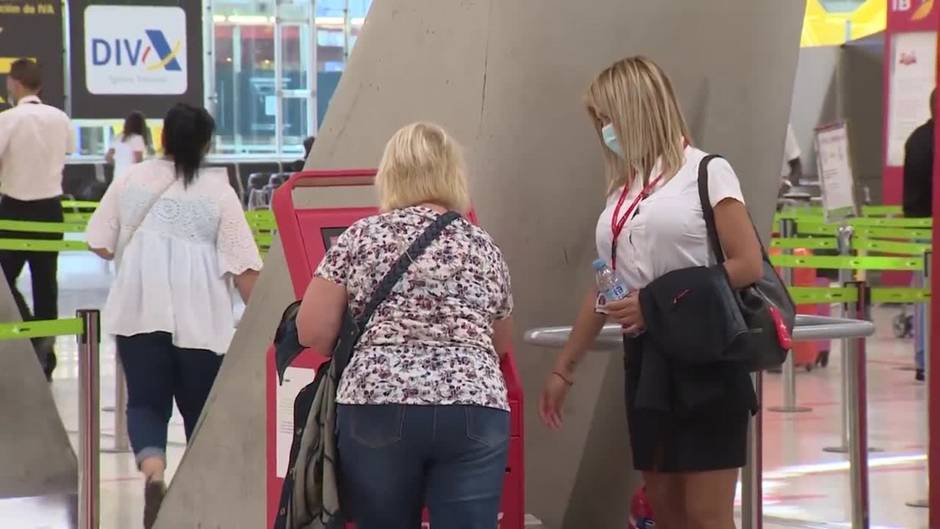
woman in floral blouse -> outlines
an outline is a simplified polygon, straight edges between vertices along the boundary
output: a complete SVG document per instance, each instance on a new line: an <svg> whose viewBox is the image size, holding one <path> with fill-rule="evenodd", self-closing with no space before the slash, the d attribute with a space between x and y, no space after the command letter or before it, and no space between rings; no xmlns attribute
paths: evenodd
<svg viewBox="0 0 940 529"><path fill-rule="evenodd" d="M342 378L337 396L340 458L344 499L359 529L419 529L423 505L428 507L434 529L496 529L509 437L509 409L499 356L510 348L512 300L508 268L498 247L484 230L462 218L452 223L410 268L373 315ZM376 180L382 214L360 220L343 233L325 256L307 290L297 318L301 343L323 353L333 349L347 304L358 317L385 273L435 218L450 210L465 214L469 208L468 186L459 147L440 127L419 122L399 130L388 143Z"/></svg>

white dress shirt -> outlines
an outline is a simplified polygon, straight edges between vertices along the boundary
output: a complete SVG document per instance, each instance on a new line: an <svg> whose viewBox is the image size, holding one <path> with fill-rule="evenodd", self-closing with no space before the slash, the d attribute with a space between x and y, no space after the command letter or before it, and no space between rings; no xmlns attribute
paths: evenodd
<svg viewBox="0 0 940 529"><path fill-rule="evenodd" d="M53 198L62 195L62 178L67 154L75 150L75 134L67 115L55 107L43 104L37 96L28 96L21 99L16 106L0 114L0 194L22 201L31 201Z"/></svg>
<svg viewBox="0 0 940 529"><path fill-rule="evenodd" d="M103 326L111 334L125 336L161 331L171 333L174 345L189 349L206 349L221 355L227 351L236 326L235 307L237 300L232 278L248 270L261 270L262 262L239 199L229 183L226 171L221 168L201 169L195 181L186 187L177 177L173 162L161 158L133 165L109 187L87 226L86 236L89 246L114 252L117 272L103 310Z"/></svg>
<svg viewBox="0 0 940 529"><path fill-rule="evenodd" d="M698 171L700 162L708 154L693 147L685 147L685 164L670 180L660 183L648 198L642 201L626 224L618 239L616 273L626 284L629 290L644 288L654 280L672 271L690 267L713 265L715 260L710 248L698 190ZM738 178L729 163L723 159L713 159L708 166L709 200L713 207L728 198L745 203ZM598 256L610 264L612 251L612 238L611 221L623 188L619 188L611 194L596 226L596 240ZM634 179L626 197L624 211L643 190L642 179ZM651 173L650 180L659 174L658 164Z"/></svg>

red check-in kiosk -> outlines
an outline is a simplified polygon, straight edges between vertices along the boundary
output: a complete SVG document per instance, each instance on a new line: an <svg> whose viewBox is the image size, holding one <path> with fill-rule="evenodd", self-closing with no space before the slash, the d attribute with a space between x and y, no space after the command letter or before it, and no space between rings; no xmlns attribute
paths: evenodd
<svg viewBox="0 0 940 529"><path fill-rule="evenodd" d="M306 187L312 193L327 195L340 189L358 191L362 194L371 194L375 170L335 170L331 171L308 171L294 174L274 195L272 206L295 297L301 298L316 267L331 244L349 226L361 218L377 213L377 207L357 204L346 207L327 207L297 208L294 204L295 191ZM293 433L292 414L293 398L300 389L310 382L325 358L309 350L301 354L286 371L284 383L278 386L272 347L267 356L266 378L267 414L267 484L268 527L272 525L278 506L282 482L286 472L291 438ZM511 436L499 524L499 529L524 529L524 494L522 392L520 381L511 350L503 356L501 368L507 384L511 413ZM475 216L471 211L470 220L476 222Z"/></svg>

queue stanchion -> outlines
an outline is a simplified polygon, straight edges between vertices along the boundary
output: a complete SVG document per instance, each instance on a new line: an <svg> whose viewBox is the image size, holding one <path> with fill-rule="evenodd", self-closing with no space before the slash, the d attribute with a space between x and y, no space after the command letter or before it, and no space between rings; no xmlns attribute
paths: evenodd
<svg viewBox="0 0 940 529"><path fill-rule="evenodd" d="M742 529L762 529L763 514L762 503L763 492L762 483L762 413L760 409L751 419L748 433L748 452L746 465L742 470L742 489L741 524ZM755 390L758 396L762 395L763 383L761 371L751 375Z"/></svg>
<svg viewBox="0 0 940 529"><path fill-rule="evenodd" d="M925 374L929 373L930 361L930 309L931 305L928 301L923 304L923 325L920 326L923 333L924 365ZM924 270L923 274L924 280L923 284L925 288L930 285L930 270L932 259L932 251L927 251L924 255ZM925 376L925 400L924 404L926 417L924 424L929 424L930 420L930 393L929 376ZM929 500L924 498L906 502L907 507L918 508L929 508ZM929 471L926 477L926 487L929 491Z"/></svg>
<svg viewBox="0 0 940 529"><path fill-rule="evenodd" d="M849 449L849 395L848 391L850 371L845 367L851 340L843 338L841 342L841 349L843 358L840 407L840 444L832 447L826 447L822 450L831 453L847 453ZM854 227L842 224L837 231L837 241L839 254L844 257L851 255ZM842 268L838 270L838 281L841 286L846 286L854 280L853 270ZM849 313L853 311L849 303L842 303L842 317L849 318Z"/></svg>
<svg viewBox="0 0 940 529"><path fill-rule="evenodd" d="M99 310L78 310L77 315L83 322L83 333L78 336L79 373L79 472L78 529L99 529L100 519L100 462L99 458L100 438L100 418L99 414L100 392L100 376L99 353L100 335Z"/></svg>
<svg viewBox="0 0 940 529"><path fill-rule="evenodd" d="M799 413L812 411L811 408L798 406L796 400L796 370L794 354L791 349L782 367L783 405L769 408L770 411L781 413ZM794 219L784 217L780 222L780 236L785 239L792 238L796 232ZM793 269L785 266L782 270L782 280L788 288L793 286ZM792 249L785 248L781 249L785 255L792 254Z"/></svg>
<svg viewBox="0 0 940 529"><path fill-rule="evenodd" d="M851 495L851 528L856 529L868 529L870 525L869 490L867 391L866 341L862 338L847 339L848 347L844 352L843 368L848 374L848 392L850 399L848 404L849 440L849 464ZM859 292L857 304L849 306L848 317L870 321L870 290L865 282L854 283Z"/></svg>

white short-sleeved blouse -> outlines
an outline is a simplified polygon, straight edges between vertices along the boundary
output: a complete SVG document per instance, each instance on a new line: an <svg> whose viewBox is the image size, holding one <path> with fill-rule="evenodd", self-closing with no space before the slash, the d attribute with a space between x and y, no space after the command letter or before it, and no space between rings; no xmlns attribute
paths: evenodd
<svg viewBox="0 0 940 529"><path fill-rule="evenodd" d="M89 223L86 234L89 247L105 249L115 254L117 273L103 311L103 328L108 334L125 336L160 331L171 333L175 346L183 348L204 349L221 354L227 352L235 326L233 277L247 270L261 270L262 262L236 192L230 187L225 169L202 169L193 183L187 186L177 179L173 162L161 159L146 161L129 167L125 175L110 186Z"/></svg>
<svg viewBox="0 0 940 529"><path fill-rule="evenodd" d="M128 168L135 164L134 157L135 153L141 153L143 156L146 152L146 143L144 137L138 134L132 134L113 144L114 152L114 180L122 178L126 172Z"/></svg>
<svg viewBox="0 0 940 529"><path fill-rule="evenodd" d="M657 278L671 271L697 266L707 266L715 263L708 241L698 189L698 171L700 162L708 154L698 149L689 146L685 150L685 163L674 177L658 185L649 197L641 201L626 224L618 240L616 272L631 290L642 288ZM709 164L709 198L713 207L727 197L745 203L739 181L728 161L714 158ZM607 205L599 218L596 229L596 243L599 257L610 263L612 252L611 218L623 188L619 188L608 197ZM643 182L635 178L620 214L624 213L643 188ZM660 172L655 168L650 181Z"/></svg>

